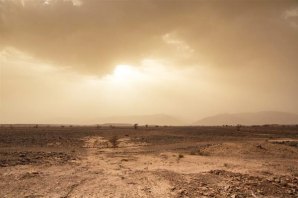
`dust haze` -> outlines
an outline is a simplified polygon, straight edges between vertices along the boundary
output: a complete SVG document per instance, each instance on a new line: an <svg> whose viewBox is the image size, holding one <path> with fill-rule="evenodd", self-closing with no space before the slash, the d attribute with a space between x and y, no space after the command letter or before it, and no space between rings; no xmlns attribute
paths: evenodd
<svg viewBox="0 0 298 198"><path fill-rule="evenodd" d="M52 0L45 1L21 0L1 0L0 5L0 15L1 117L1 123L74 123L89 124L106 117L164 114L175 116L189 124L204 117L224 113L234 113L268 111L277 111L297 113L297 59L298 1L157 1L142 1ZM127 65L126 71L116 73L120 65Z"/></svg>
<svg viewBox="0 0 298 198"><path fill-rule="evenodd" d="M189 198L206 197L255 198L276 197L291 198L298 197L298 59L298 0L0 0L0 197L23 198L44 197L49 198L108 197Z"/></svg>

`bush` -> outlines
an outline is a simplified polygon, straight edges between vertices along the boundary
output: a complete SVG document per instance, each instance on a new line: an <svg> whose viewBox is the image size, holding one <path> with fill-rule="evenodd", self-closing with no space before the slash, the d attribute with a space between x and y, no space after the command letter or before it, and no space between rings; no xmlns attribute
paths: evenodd
<svg viewBox="0 0 298 198"><path fill-rule="evenodd" d="M184 157L184 155L183 154L179 154L178 157L180 159Z"/></svg>
<svg viewBox="0 0 298 198"><path fill-rule="evenodd" d="M111 143L113 148L114 148L118 147L119 141L118 142L118 137L117 136L113 136L110 140L109 138L109 142Z"/></svg>

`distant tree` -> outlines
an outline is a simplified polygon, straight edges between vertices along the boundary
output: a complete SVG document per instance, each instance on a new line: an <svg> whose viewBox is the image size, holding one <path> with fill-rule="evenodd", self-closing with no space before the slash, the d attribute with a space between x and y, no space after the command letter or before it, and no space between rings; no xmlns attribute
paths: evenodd
<svg viewBox="0 0 298 198"><path fill-rule="evenodd" d="M147 125L146 123L145 128L148 128L148 124Z"/></svg>
<svg viewBox="0 0 298 198"><path fill-rule="evenodd" d="M238 124L236 127L236 130L239 131L240 131L241 127L242 126Z"/></svg>
<svg viewBox="0 0 298 198"><path fill-rule="evenodd" d="M134 123L134 129L137 130L138 126L137 122L135 125Z"/></svg>

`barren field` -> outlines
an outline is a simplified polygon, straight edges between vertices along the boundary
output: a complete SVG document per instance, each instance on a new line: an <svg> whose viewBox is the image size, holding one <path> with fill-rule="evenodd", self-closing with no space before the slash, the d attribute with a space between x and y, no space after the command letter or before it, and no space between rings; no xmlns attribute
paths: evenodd
<svg viewBox="0 0 298 198"><path fill-rule="evenodd" d="M136 130L131 127L114 127L44 126L35 127L7 126L1 126L0 131L0 197L117 197L234 197L298 197L298 126L267 126L241 127L240 131L233 127L140 127Z"/></svg>

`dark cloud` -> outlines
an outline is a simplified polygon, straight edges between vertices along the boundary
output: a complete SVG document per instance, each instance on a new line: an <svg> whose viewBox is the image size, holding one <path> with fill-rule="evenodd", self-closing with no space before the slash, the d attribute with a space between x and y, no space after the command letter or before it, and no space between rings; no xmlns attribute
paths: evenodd
<svg viewBox="0 0 298 198"><path fill-rule="evenodd" d="M72 67L75 71L102 74L112 69L118 63L137 63L147 57L167 59L178 65L195 64L202 64L215 66L223 68L230 67L253 66L258 67L297 67L296 54L298 50L298 28L293 25L292 18L285 17L286 13L298 7L298 1L273 1L209 1L173 0L145 1L141 0L119 1L95 0L82 0L82 5L75 4L71 1L56 0L48 1L41 0L37 1L25 0L21 1L3 0L0 3L0 47L12 46L37 58L63 67ZM174 49L179 47L174 43L166 42L164 38L166 34L174 35L173 39L185 44L193 52L188 56L180 56L181 51Z"/></svg>

